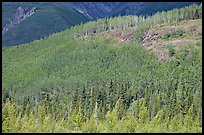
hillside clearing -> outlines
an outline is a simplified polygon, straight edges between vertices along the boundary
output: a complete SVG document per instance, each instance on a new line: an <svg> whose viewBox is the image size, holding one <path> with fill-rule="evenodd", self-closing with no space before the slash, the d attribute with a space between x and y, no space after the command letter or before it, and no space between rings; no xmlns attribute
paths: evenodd
<svg viewBox="0 0 204 135"><path fill-rule="evenodd" d="M166 25L162 24L151 29L143 35L143 46L149 51L150 51L156 55L161 61L169 59L168 52L168 46L173 46L177 53L180 50L181 46L195 45L197 43L202 41L202 19L199 19L195 20L183 21L176 24L168 24Z"/></svg>

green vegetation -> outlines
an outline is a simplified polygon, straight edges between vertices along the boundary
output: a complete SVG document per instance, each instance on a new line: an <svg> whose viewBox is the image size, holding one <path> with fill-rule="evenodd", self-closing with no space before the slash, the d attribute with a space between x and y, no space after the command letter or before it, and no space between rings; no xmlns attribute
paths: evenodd
<svg viewBox="0 0 204 135"><path fill-rule="evenodd" d="M32 7L36 7L37 8L37 12L17 25L13 28L12 28L5 33L3 34L2 43L3 46L10 46L22 44L30 42L34 40L43 38L47 36L52 33L61 31L71 27L71 26L85 22L89 20L86 17L81 14L76 12L71 9L71 3L65 4L67 3L53 2L12 2L8 3L3 3L2 16L3 14L2 20L3 26L4 26L9 23L9 19L12 19L14 14L15 14L17 7L20 6L26 9L26 8L31 9Z"/></svg>
<svg viewBox="0 0 204 135"><path fill-rule="evenodd" d="M168 46L168 51L169 57L171 57L175 54L175 50L173 46L171 45Z"/></svg>
<svg viewBox="0 0 204 135"><path fill-rule="evenodd" d="M58 105L57 112L51 110L48 104L41 104L36 107L32 110L28 110L29 106L26 106L25 113L22 117L21 114L17 115L17 107L15 110L15 105L8 101L4 104L3 109L3 116L4 114L3 123L3 132L23 132L21 133L30 132L87 132L91 133L98 132L123 132L168 132L201 132L201 127L202 123L199 122L198 118L193 119L192 112L193 114L193 107L191 106L188 111L185 115L181 112L171 118L171 117L165 116L165 111L161 110L154 116L152 116L151 122L149 119L149 109L146 107L144 98L141 99L133 102L130 108L132 109L135 107L140 107L139 114L137 118L132 110L128 110L126 115L125 115L120 119L118 119L119 114L122 103L120 99L117 102L113 110L112 111L108 111L104 119L99 119L93 115L89 119L85 121L83 113L81 109L74 110L71 114L65 103ZM166 118L164 121L164 117Z"/></svg>
<svg viewBox="0 0 204 135"><path fill-rule="evenodd" d="M3 28L10 23L16 13L17 9L19 6L23 8L25 12L29 11L34 7L36 7L37 12L31 16L27 18L22 22L16 25L3 34L2 41L2 46L12 46L26 43L30 42L34 40L38 40L47 36L52 33L62 31L74 25L86 22L90 20L90 18L100 18L105 16L132 15L139 15L148 16L153 14L159 11L169 10L182 7L193 4L193 3L198 4L202 2L156 2L140 3L141 9L133 8L138 6L137 3L122 2L118 3L113 2L97 3L92 2L87 4L86 2L2 2L2 28ZM200 12L195 12L194 18L199 18Z"/></svg>
<svg viewBox="0 0 204 135"><path fill-rule="evenodd" d="M174 55L174 59L160 63L154 55L144 49L140 42L144 33L150 28L159 23L172 23L183 20L198 19L191 16L187 17L183 15L187 11L192 14L198 11L200 19L202 6L193 5L182 9L177 9L167 12L163 12L147 18L135 16L119 17L106 19L102 19L73 27L62 32L51 35L45 39L39 40L19 46L7 47L2 47L2 103L2 131L5 132L202 132L202 57L201 59L202 46L201 42L194 45L182 47L182 50ZM117 29L122 29L125 31L129 29L135 29L135 40L125 43L121 43L121 47L115 47L116 42L113 38L108 39L96 34ZM87 36L92 37L85 40L79 38ZM141 35L136 35L138 31ZM182 16L183 18L177 19Z"/></svg>
<svg viewBox="0 0 204 135"><path fill-rule="evenodd" d="M167 40L169 40L169 38L175 38L182 37L184 33L184 31L178 29L172 32L167 32L163 35L162 39Z"/></svg>

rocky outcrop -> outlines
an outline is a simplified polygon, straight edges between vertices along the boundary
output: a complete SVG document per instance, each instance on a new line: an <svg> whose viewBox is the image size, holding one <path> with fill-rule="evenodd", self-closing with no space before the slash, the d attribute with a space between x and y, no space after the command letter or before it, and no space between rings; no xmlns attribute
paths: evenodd
<svg viewBox="0 0 204 135"><path fill-rule="evenodd" d="M25 11L27 10L23 8L24 7L19 6L16 11L12 19L9 19L9 21L10 21L8 25L7 23L5 27L2 27L2 34L3 34L8 31L8 30L12 28L16 25L20 23L26 19L28 17L29 17L35 13L36 13L37 9L36 7L32 7L29 11Z"/></svg>

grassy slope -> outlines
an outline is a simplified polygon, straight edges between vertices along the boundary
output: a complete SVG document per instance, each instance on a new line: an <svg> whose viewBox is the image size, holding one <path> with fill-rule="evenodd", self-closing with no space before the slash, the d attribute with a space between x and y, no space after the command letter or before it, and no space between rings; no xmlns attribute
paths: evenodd
<svg viewBox="0 0 204 135"><path fill-rule="evenodd" d="M8 19L13 17L12 16L14 11L15 13L15 9L20 5L24 7L34 7L32 6L38 7L38 11L33 15L30 17L26 19L21 23L15 26L16 27L11 29L3 35L3 41L2 45L4 46L11 45L21 44L32 41L36 39L39 39L48 35L51 33L61 31L73 25L78 24L81 22L84 22L88 20L82 15L73 11L72 12L71 5L62 3L23 3L17 4L19 3L13 3L9 6L7 5L2 9L3 15L3 21L2 19L3 24L8 23Z"/></svg>

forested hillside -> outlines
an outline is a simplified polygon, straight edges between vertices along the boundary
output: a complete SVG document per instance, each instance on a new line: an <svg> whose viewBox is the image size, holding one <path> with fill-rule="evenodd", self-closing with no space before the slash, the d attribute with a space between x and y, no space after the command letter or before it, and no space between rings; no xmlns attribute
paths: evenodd
<svg viewBox="0 0 204 135"><path fill-rule="evenodd" d="M49 36L49 37L26 44L10 47L2 47L2 132L143 132L202 132L202 42L202 6L202 5L194 5L165 12L159 12L152 16L147 17L139 16L120 16L113 18L109 18L101 19L72 27L64 31ZM163 58L162 60L158 52L162 53Z"/></svg>
<svg viewBox="0 0 204 135"><path fill-rule="evenodd" d="M72 4L68 2L69 3L59 2L3 2L2 5L2 45L5 46L12 46L26 43L39 39L43 38L49 35L49 34L61 31L71 27L71 26L85 22L86 22L90 19L86 18L83 14L77 12L72 9ZM35 9L35 12L34 12L28 16L26 15L33 9Z"/></svg>

